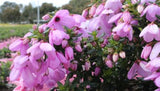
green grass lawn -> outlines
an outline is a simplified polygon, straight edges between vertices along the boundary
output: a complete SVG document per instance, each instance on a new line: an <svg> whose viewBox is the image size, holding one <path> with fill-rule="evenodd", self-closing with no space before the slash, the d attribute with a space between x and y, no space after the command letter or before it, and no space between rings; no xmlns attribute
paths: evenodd
<svg viewBox="0 0 160 91"><path fill-rule="evenodd" d="M11 37L17 36L18 37L22 37L30 30L28 29L32 29L32 24L22 24L24 25L20 24L0 24L0 41L7 39Z"/></svg>

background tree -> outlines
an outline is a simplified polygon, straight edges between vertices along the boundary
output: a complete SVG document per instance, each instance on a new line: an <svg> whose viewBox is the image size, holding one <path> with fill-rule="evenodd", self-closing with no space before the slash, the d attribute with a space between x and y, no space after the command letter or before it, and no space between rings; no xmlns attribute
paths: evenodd
<svg viewBox="0 0 160 91"><path fill-rule="evenodd" d="M4 3L1 7L1 17L0 17L2 22L12 22L12 23L20 21L20 14L21 16L20 11L20 5L17 4L13 2L7 2L9 1L5 2Z"/></svg>
<svg viewBox="0 0 160 91"><path fill-rule="evenodd" d="M50 12L57 10L56 6L55 8L51 3L43 3L41 7L40 8L40 13L41 17L47 13Z"/></svg>
<svg viewBox="0 0 160 91"><path fill-rule="evenodd" d="M83 9L87 8L90 3L91 3L90 0L72 0L69 2L70 3L62 6L63 9L67 9L72 13L76 13L81 14L83 10Z"/></svg>

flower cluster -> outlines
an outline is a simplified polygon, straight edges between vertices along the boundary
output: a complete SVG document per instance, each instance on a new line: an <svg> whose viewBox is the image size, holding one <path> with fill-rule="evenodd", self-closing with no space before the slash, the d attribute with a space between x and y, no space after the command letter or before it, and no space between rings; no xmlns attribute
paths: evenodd
<svg viewBox="0 0 160 91"><path fill-rule="evenodd" d="M77 14L70 14L68 10L60 10L53 14L47 14L41 18L49 22L38 26L33 26L33 31L27 33L24 37L19 39L10 45L9 48L11 51L15 51L19 54L13 61L11 68L11 72L9 78L12 83L17 81L22 84L18 84L15 90L19 89L20 91L25 90L41 90L46 86L49 88L53 88L57 82L60 90L62 85L59 83L61 80L65 80L66 87L73 83L77 83L75 87L76 88L82 87L84 89L88 89L92 90L97 87L97 88L101 88L99 83L97 85L96 81L103 84L110 84L108 80L105 79L112 74L111 69L116 72L121 67L125 66L125 71L128 71L128 65L133 64L126 77L129 79L135 78L137 74L143 77L147 80L149 79L154 80L156 86L160 87L160 74L158 71L160 66L159 57L160 50L159 46L160 42L156 42L160 40L160 29L158 24L159 20L160 12L160 7L156 4L156 0L133 0L128 4L123 0L109 0L100 4L97 3L90 7L84 10L81 15ZM146 44L143 50L137 50L140 48ZM137 49L133 49L134 46L138 47ZM134 7L138 7L136 11ZM121 79L117 76L117 80ZM116 77L112 76L113 80ZM143 52L139 56L140 52ZM70 83L67 83L70 79ZM133 50L129 53L127 52ZM142 24L140 23L145 22Z"/></svg>

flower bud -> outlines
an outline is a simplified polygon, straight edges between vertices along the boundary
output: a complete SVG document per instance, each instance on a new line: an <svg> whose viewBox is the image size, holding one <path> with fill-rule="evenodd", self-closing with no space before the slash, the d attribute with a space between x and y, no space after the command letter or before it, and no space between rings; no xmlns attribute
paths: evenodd
<svg viewBox="0 0 160 91"><path fill-rule="evenodd" d="M113 39L117 41L121 38L118 36L118 35L114 33L113 35Z"/></svg>
<svg viewBox="0 0 160 91"><path fill-rule="evenodd" d="M123 51L122 50L119 54L119 55L121 58L125 58L126 56L125 52Z"/></svg>
<svg viewBox="0 0 160 91"><path fill-rule="evenodd" d="M95 76L98 76L100 73L101 69L98 67L96 67L95 70Z"/></svg>
<svg viewBox="0 0 160 91"><path fill-rule="evenodd" d="M141 58L147 59L151 52L152 48L150 45L146 45L143 49L141 53Z"/></svg>
<svg viewBox="0 0 160 91"><path fill-rule="evenodd" d="M89 16L91 17L95 14L96 10L96 4L94 4L91 8L89 12Z"/></svg>
<svg viewBox="0 0 160 91"><path fill-rule="evenodd" d="M110 68L114 67L113 66L112 61L110 59L106 58L105 60L105 64Z"/></svg>
<svg viewBox="0 0 160 91"><path fill-rule="evenodd" d="M70 68L75 71L77 70L77 64L78 62L77 61L73 61L70 65Z"/></svg>
<svg viewBox="0 0 160 91"><path fill-rule="evenodd" d="M118 61L119 57L117 52L115 52L112 57L113 61L116 62Z"/></svg>
<svg viewBox="0 0 160 91"><path fill-rule="evenodd" d="M85 64L85 70L88 71L90 69L91 65L89 61L86 61Z"/></svg>
<svg viewBox="0 0 160 91"><path fill-rule="evenodd" d="M137 11L140 13L142 13L144 9L144 6L140 4L140 5L137 6Z"/></svg>
<svg viewBox="0 0 160 91"><path fill-rule="evenodd" d="M80 44L77 44L75 47L75 48L78 52L82 52L82 48L81 48Z"/></svg>
<svg viewBox="0 0 160 91"><path fill-rule="evenodd" d="M42 19L45 20L49 20L50 18L49 14L47 14L43 16Z"/></svg>
<svg viewBox="0 0 160 91"><path fill-rule="evenodd" d="M73 48L71 47L66 47L65 50L65 56L67 60L73 60L74 59L74 55Z"/></svg>
<svg viewBox="0 0 160 91"><path fill-rule="evenodd" d="M62 48L64 48L68 45L68 41L67 40L63 40L62 43Z"/></svg>
<svg viewBox="0 0 160 91"><path fill-rule="evenodd" d="M83 9L82 16L86 18L88 14L88 9L85 9L84 11Z"/></svg>
<svg viewBox="0 0 160 91"><path fill-rule="evenodd" d="M34 29L32 30L36 30L37 29L37 25L35 23L32 28Z"/></svg>
<svg viewBox="0 0 160 91"><path fill-rule="evenodd" d="M87 84L86 89L90 89L90 85L88 85Z"/></svg>

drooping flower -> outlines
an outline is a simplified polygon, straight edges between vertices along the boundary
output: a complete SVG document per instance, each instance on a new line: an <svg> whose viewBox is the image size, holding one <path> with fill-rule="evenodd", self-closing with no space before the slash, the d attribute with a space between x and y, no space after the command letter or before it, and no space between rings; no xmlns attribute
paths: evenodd
<svg viewBox="0 0 160 91"><path fill-rule="evenodd" d="M99 75L101 71L100 67L96 67L95 70L94 74L95 72L95 76L98 76Z"/></svg>
<svg viewBox="0 0 160 91"><path fill-rule="evenodd" d="M147 59L151 52L152 48L150 45L146 45L143 49L141 53L141 58Z"/></svg>
<svg viewBox="0 0 160 91"><path fill-rule="evenodd" d="M146 18L151 22L156 21L154 20L158 20L157 19L156 15L160 15L160 7L159 6L154 4L151 4L147 6L144 10L141 15L142 16L146 14Z"/></svg>
<svg viewBox="0 0 160 91"><path fill-rule="evenodd" d="M49 42L51 45L56 44L54 45L58 45L62 44L63 39L69 39L71 37L63 31L57 30L50 30L49 37Z"/></svg>
<svg viewBox="0 0 160 91"><path fill-rule="evenodd" d="M110 9L114 11L115 12L119 12L122 7L122 4L120 0L107 0L105 6L106 9ZM114 7L113 8L113 6L114 6Z"/></svg>
<svg viewBox="0 0 160 91"><path fill-rule="evenodd" d="M71 28L75 25L75 21L71 15L69 15L69 11L67 10L60 10L58 11L57 11L55 15L51 20L52 21L49 21L48 25L49 27L53 27L55 29L62 30L63 31L64 30L63 26L65 26L69 28Z"/></svg>
<svg viewBox="0 0 160 91"><path fill-rule="evenodd" d="M150 42L154 39L158 41L160 40L160 31L157 25L153 23L150 24L143 29L139 36L140 37L142 37L143 35L143 37L146 42Z"/></svg>
<svg viewBox="0 0 160 91"><path fill-rule="evenodd" d="M158 56L160 52L160 42L157 42L153 47L151 53L150 54L150 58L149 56L150 60L152 60L158 57Z"/></svg>
<svg viewBox="0 0 160 91"><path fill-rule="evenodd" d="M68 60L73 60L74 59L74 55L73 48L71 47L66 47L65 50L65 56L67 59Z"/></svg>

